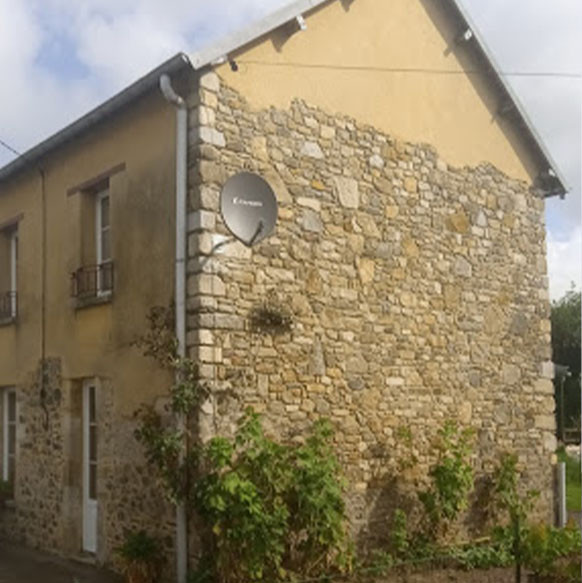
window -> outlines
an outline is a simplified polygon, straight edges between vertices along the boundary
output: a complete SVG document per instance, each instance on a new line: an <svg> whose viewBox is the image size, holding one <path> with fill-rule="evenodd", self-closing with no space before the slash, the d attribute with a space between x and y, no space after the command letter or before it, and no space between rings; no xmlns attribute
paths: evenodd
<svg viewBox="0 0 582 583"><path fill-rule="evenodd" d="M111 267L112 261L111 255L110 222L110 201L109 190L105 189L96 195L96 209L95 213L96 219L96 240L97 264L99 268L97 274L97 294L111 293L112 285L111 277L112 273Z"/></svg>
<svg viewBox="0 0 582 583"><path fill-rule="evenodd" d="M17 313L17 299L18 245L18 226L14 224L1 230L0 231L0 322L15 320Z"/></svg>
<svg viewBox="0 0 582 583"><path fill-rule="evenodd" d="M13 491L14 486L16 463L16 439L17 413L16 392L12 387L1 390L0 395L2 403L2 480L8 483L11 490Z"/></svg>
<svg viewBox="0 0 582 583"><path fill-rule="evenodd" d="M111 243L110 200L109 182L105 180L95 187L82 193L82 204L81 208L82 222L81 229L82 233L81 254L82 265L72 275L72 284L71 295L81 300L92 299L109 299L113 290L113 265Z"/></svg>

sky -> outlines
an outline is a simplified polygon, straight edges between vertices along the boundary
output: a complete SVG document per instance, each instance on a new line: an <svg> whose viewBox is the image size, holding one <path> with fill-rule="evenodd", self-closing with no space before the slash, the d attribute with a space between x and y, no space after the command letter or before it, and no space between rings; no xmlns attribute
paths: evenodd
<svg viewBox="0 0 582 583"><path fill-rule="evenodd" d="M25 151L117 92L177 52L195 51L233 30L263 16L285 4L289 0L174 0L167 2L150 0L0 0L0 138L19 152ZM508 80L516 91L571 189L564 201L554 196L546 205L548 260L551 298L557 300L574 282L580 290L582 277L581 176L581 79L569 77L509 76ZM509 72L550 72L582 75L582 35L579 31L582 20L582 2L578 0L462 0L503 70ZM13 154L0 146L0 168L14 158Z"/></svg>

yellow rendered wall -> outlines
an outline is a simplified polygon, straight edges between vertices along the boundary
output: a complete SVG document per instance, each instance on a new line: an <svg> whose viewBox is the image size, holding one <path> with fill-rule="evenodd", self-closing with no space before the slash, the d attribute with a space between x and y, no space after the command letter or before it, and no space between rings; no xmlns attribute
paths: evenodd
<svg viewBox="0 0 582 583"><path fill-rule="evenodd" d="M233 73L227 63L217 70L225 82L244 95L252 108L288 107L291 99L297 97L333 113L344 113L401 139L433 145L445 161L454 166L475 165L486 160L513 177L526 179L534 177L535 167L513 125L498 116L499 98L466 47L454 42L459 32L443 2L434 0L335 0L306 15L307 30L288 35L294 24L281 28L234 55L239 70Z"/></svg>
<svg viewBox="0 0 582 583"><path fill-rule="evenodd" d="M46 211L46 357L61 357L64 382L95 376L108 379L115 393L114 404L117 414L130 415L142 403L162 393L170 378L155 363L144 357L132 343L147 329L146 315L153 305L169 305L173 297L174 257L175 112L158 92L154 92L62 148L41 162L45 173ZM0 326L0 386L28 385L41 357L42 222L41 179L35 169L0 185L0 224L20 214L18 282L19 314L16 324ZM112 302L75 310L75 300L70 297L70 273L81 266L82 216L81 209L82 195L69 190L120 164L126 167L110 177L112 250L115 267L115 288Z"/></svg>

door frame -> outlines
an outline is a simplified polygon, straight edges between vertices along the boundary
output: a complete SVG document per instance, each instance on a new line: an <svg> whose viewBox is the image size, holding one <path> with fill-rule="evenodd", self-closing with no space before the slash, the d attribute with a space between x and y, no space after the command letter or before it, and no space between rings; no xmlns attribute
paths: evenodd
<svg viewBox="0 0 582 583"><path fill-rule="evenodd" d="M84 552L97 553L97 532L98 510L97 487L97 475L95 475L95 498L90 498L90 444L91 435L90 427L95 425L94 439L98 442L97 405L98 384L96 377L83 380L82 411L83 418L82 427L83 454L82 459L82 548ZM97 474L98 462L98 443L95 443L94 449L96 453L95 468ZM91 411L91 398L93 402L93 409L94 419L90 419Z"/></svg>

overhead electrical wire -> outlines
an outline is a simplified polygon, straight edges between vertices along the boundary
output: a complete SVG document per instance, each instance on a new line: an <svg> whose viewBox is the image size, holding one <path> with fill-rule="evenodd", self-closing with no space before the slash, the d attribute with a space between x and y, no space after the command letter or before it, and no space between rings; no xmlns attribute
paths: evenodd
<svg viewBox="0 0 582 583"><path fill-rule="evenodd" d="M253 65L271 67L306 69L356 71L365 71L387 73L438 75L485 75L485 71L461 69L457 70L449 69L439 69L408 67L389 67L358 65L343 65L319 63L279 62L246 59L236 61L237 65ZM551 71L498 71L499 75L505 77L540 78L552 78L582 80L582 73ZM19 157L24 155L15 149L6 142L0 138L0 145Z"/></svg>
<svg viewBox="0 0 582 583"><path fill-rule="evenodd" d="M321 69L355 71L365 71L395 73L428 74L443 75L479 75L486 74L485 71L461 69L457 70L451 69L439 69L408 67L389 67L358 65L342 65L319 63L279 62L245 59L243 60L235 60L238 65L248 64L252 65L306 69ZM550 71L507 71L503 72L498 72L499 75L507 77L540 77L582 79L582 73Z"/></svg>
<svg viewBox="0 0 582 583"><path fill-rule="evenodd" d="M2 146L14 154L19 157L23 155L23 154L19 152L7 143L1 139L0 140L0 145Z"/></svg>

